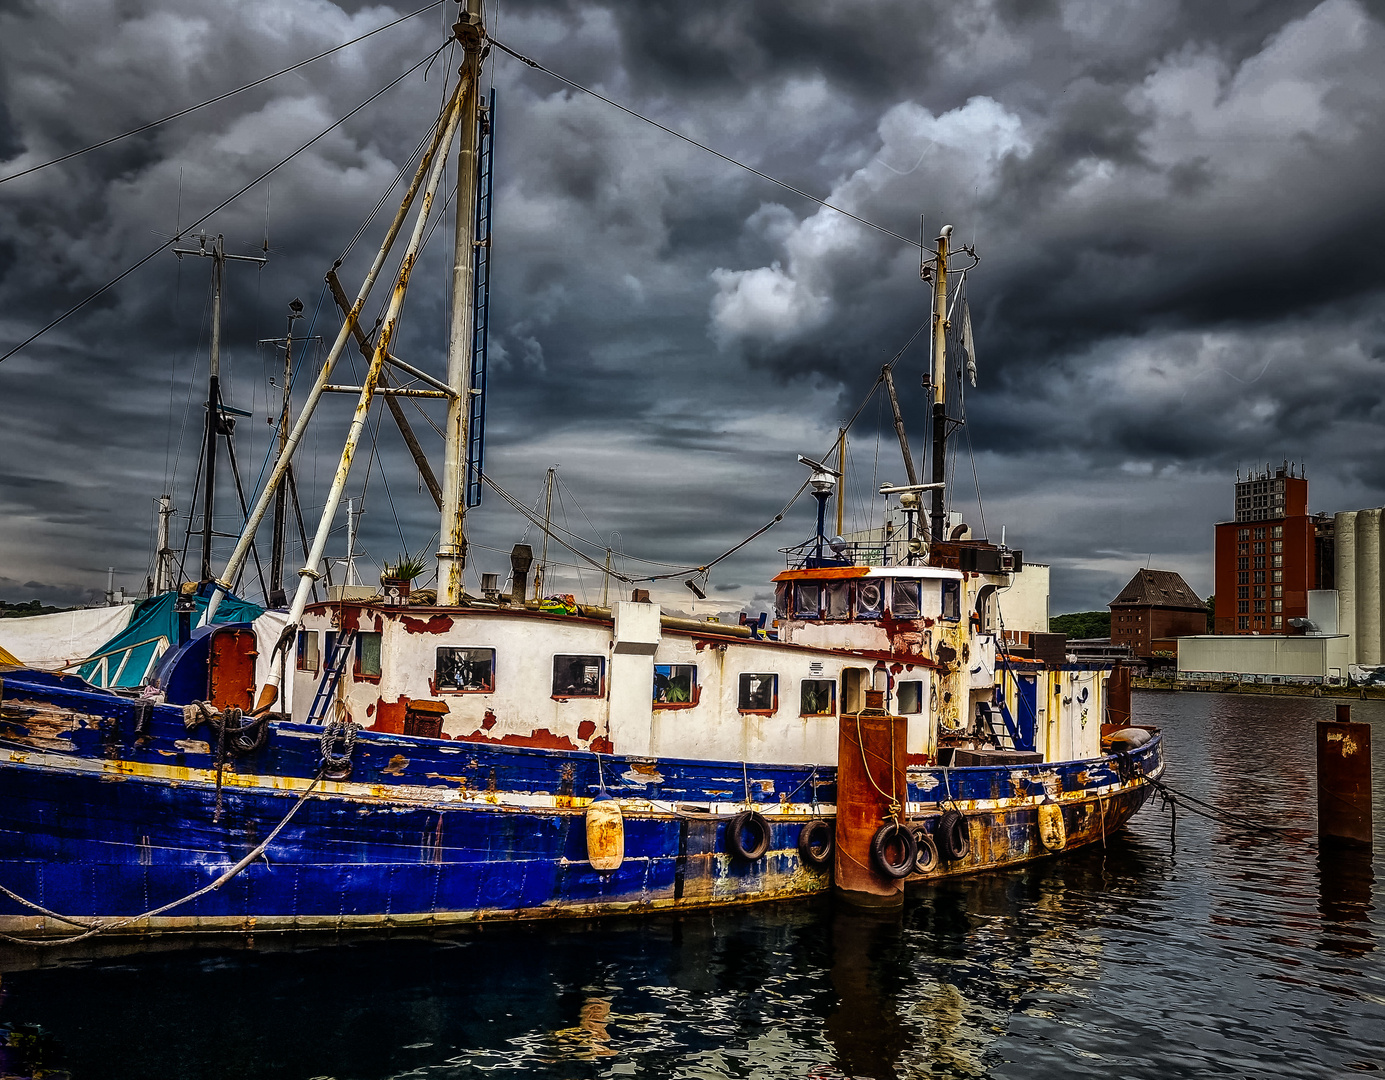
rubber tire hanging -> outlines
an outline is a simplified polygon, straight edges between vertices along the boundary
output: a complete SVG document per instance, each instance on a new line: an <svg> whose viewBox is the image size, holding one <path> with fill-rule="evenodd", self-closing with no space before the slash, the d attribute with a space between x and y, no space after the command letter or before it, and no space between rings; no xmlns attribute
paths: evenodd
<svg viewBox="0 0 1385 1080"><path fill-rule="evenodd" d="M873 866L888 878L901 879L913 873L918 848L912 831L906 826L892 822L886 822L873 835L870 846L870 855ZM897 844L900 850L898 859L892 858L890 848Z"/></svg>
<svg viewBox="0 0 1385 1080"><path fill-rule="evenodd" d="M969 854L971 846L969 832L966 819L961 813L954 809L948 809L941 817L934 833L940 855L949 861L957 861L963 859Z"/></svg>
<svg viewBox="0 0 1385 1080"><path fill-rule="evenodd" d="M754 811L743 811L732 818L727 827L727 847L734 854L745 861L754 862L763 856L769 848L771 837L769 824L762 815ZM754 840L749 844L745 843L744 835L748 830L754 833Z"/></svg>
<svg viewBox="0 0 1385 1080"><path fill-rule="evenodd" d="M926 874L936 869L940 860L937 844L924 825L918 824L910 827L915 840L916 848L913 871L918 874Z"/></svg>
<svg viewBox="0 0 1385 1080"><path fill-rule="evenodd" d="M820 868L828 864L834 852L834 836L832 824L824 819L818 818L810 821L803 826L798 836L798 848L802 864L816 868Z"/></svg>

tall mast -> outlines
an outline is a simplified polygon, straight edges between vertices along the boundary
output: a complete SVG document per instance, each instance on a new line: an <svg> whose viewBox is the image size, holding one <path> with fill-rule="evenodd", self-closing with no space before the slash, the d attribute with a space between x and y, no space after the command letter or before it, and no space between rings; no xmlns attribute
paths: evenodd
<svg viewBox="0 0 1385 1080"><path fill-rule="evenodd" d="M441 605L456 605L462 602L467 551L466 528L466 457L472 392L471 377L474 334L474 261L477 173L479 83L484 29L481 14L481 0L467 0L454 30L465 51L462 78L465 88L460 114L455 204L456 217L450 335L448 348L446 381L453 394L448 401L444 436L445 440L439 549L437 555L437 602Z"/></svg>
<svg viewBox="0 0 1385 1080"><path fill-rule="evenodd" d="M155 575L153 590L155 595L174 588L173 560L174 552L170 544L170 520L174 512L171 494L162 494L159 500L157 536L157 547Z"/></svg>
<svg viewBox="0 0 1385 1080"><path fill-rule="evenodd" d="M273 517L273 540L268 602L271 607L283 607L287 601L283 583L283 575L286 553L285 537L288 511L288 479L286 475L276 487ZM302 317L303 303L296 298L291 302L284 342L284 366L281 411L278 428L278 454L282 457L288 445L291 410L292 346L294 322Z"/></svg>
<svg viewBox="0 0 1385 1080"><path fill-rule="evenodd" d="M932 489L931 520L931 537L934 542L945 540L945 481L947 424L946 407L946 351L945 334L947 327L947 270L948 246L952 226L945 224L937 238L936 260L933 269L933 351L932 472L931 481L937 486Z"/></svg>
<svg viewBox="0 0 1385 1080"><path fill-rule="evenodd" d="M543 598L544 581L546 576L549 533L551 526L551 508L555 470L554 466L547 469L544 525L540 564L535 574L534 587L534 599L540 602Z"/></svg>

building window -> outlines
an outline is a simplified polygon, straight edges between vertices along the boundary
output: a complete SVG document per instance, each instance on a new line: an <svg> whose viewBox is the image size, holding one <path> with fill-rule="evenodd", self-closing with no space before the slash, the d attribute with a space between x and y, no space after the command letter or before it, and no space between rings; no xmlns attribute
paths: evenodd
<svg viewBox="0 0 1385 1080"><path fill-rule="evenodd" d="M605 657L600 655L554 655L552 695L556 697L604 697L604 669Z"/></svg>
<svg viewBox="0 0 1385 1080"><path fill-rule="evenodd" d="M1250 538L1250 529L1246 528L1238 529L1238 540L1243 541L1248 541ZM1245 500L1238 500L1244 504Z"/></svg>
<svg viewBox="0 0 1385 1080"><path fill-rule="evenodd" d="M1250 590L1249 586L1237 586L1237 599L1249 599L1250 595Z"/></svg>
<svg viewBox="0 0 1385 1080"><path fill-rule="evenodd" d="M1266 578L1266 571L1254 571L1252 579L1255 584L1261 584L1265 582Z"/></svg>
<svg viewBox="0 0 1385 1080"><path fill-rule="evenodd" d="M1266 610L1265 605L1265 601L1262 599L1253 600L1253 610L1257 613L1262 613Z"/></svg>
<svg viewBox="0 0 1385 1080"><path fill-rule="evenodd" d="M795 584L793 598L794 613L797 617L807 619L815 619L819 617L821 587L816 583L800 582Z"/></svg>
<svg viewBox="0 0 1385 1080"><path fill-rule="evenodd" d="M1283 549L1283 543L1281 539L1280 541L1273 541L1271 544L1271 551L1276 554L1282 553Z"/></svg>
<svg viewBox="0 0 1385 1080"><path fill-rule="evenodd" d="M743 673L739 678L738 710L742 712L769 713L777 712L777 674Z"/></svg>
<svg viewBox="0 0 1385 1080"><path fill-rule="evenodd" d="M833 582L826 585L826 618L833 620L844 620L850 618L850 584L846 582Z"/></svg>
<svg viewBox="0 0 1385 1080"><path fill-rule="evenodd" d="M1272 595L1275 597L1282 597L1282 585L1275 585L1271 587L1272 589Z"/></svg>
<svg viewBox="0 0 1385 1080"><path fill-rule="evenodd" d="M382 634L377 632L365 632L357 634L355 642L355 656L354 673L355 677L379 678L381 674L381 646Z"/></svg>
<svg viewBox="0 0 1385 1080"><path fill-rule="evenodd" d="M1253 550L1254 554L1262 555L1266 553L1266 547L1265 542L1256 542L1253 546Z"/></svg>
<svg viewBox="0 0 1385 1080"><path fill-rule="evenodd" d="M856 613L858 618L879 618L883 613L883 582L878 579L873 581L862 581L857 584L856 597Z"/></svg>
<svg viewBox="0 0 1385 1080"><path fill-rule="evenodd" d="M1259 540L1263 540L1266 535L1266 529L1263 527L1257 527L1254 531L1254 539Z"/></svg>
<svg viewBox="0 0 1385 1080"><path fill-rule="evenodd" d="M1237 609L1238 613L1248 613L1250 609L1249 606L1250 601L1248 600L1238 600L1237 605Z"/></svg>
<svg viewBox="0 0 1385 1080"><path fill-rule="evenodd" d="M698 696L697 670L695 665L654 665L653 701L657 705L697 704Z"/></svg>
<svg viewBox="0 0 1385 1080"><path fill-rule="evenodd" d="M494 691L495 649L489 648L440 647L437 651L435 683L439 691L489 693Z"/></svg>
<svg viewBox="0 0 1385 1080"><path fill-rule="evenodd" d="M1249 630L1249 615L1244 615L1237 618L1237 630Z"/></svg>
<svg viewBox="0 0 1385 1080"><path fill-rule="evenodd" d="M1277 629L1282 628L1283 621L1282 616L1277 615L1272 617L1272 626Z"/></svg>
<svg viewBox="0 0 1385 1080"><path fill-rule="evenodd" d="M1253 569L1264 569L1266 565L1266 557L1262 555L1260 556L1255 556L1253 562Z"/></svg>
<svg viewBox="0 0 1385 1080"><path fill-rule="evenodd" d="M1238 545L1238 554L1245 555L1250 555L1250 543L1242 543Z"/></svg>
<svg viewBox="0 0 1385 1080"><path fill-rule="evenodd" d="M1272 574L1272 581L1277 583L1282 582L1282 570L1275 570Z"/></svg>
<svg viewBox="0 0 1385 1080"><path fill-rule="evenodd" d="M1283 525L1277 525L1272 528L1271 533L1272 537L1277 538L1281 538L1283 535Z"/></svg>
<svg viewBox="0 0 1385 1080"><path fill-rule="evenodd" d="M318 632L314 630L301 630L298 635L297 642L297 670L308 672L318 672L320 665L319 640Z"/></svg>
<svg viewBox="0 0 1385 1080"><path fill-rule="evenodd" d="M1239 557L1237 560L1237 570L1250 570L1249 557Z"/></svg>
<svg viewBox="0 0 1385 1080"><path fill-rule="evenodd" d="M950 581L944 580L942 584L942 593L941 614L944 619L955 621L960 619L960 601L961 583L957 581Z"/></svg>
<svg viewBox="0 0 1385 1080"><path fill-rule="evenodd" d="M829 716L835 714L835 693L836 685L834 680L814 680L808 679L801 682L801 716Z"/></svg>
<svg viewBox="0 0 1385 1080"><path fill-rule="evenodd" d="M897 684L896 691L896 712L901 715L910 715L922 713L922 681L902 681Z"/></svg>
<svg viewBox="0 0 1385 1080"><path fill-rule="evenodd" d="M1282 600L1273 600L1271 603L1271 610L1275 612L1282 612L1283 609L1282 604Z"/></svg>
<svg viewBox="0 0 1385 1080"><path fill-rule="evenodd" d="M1243 572L1238 572L1237 579L1238 584L1248 584L1250 580L1250 575L1248 571Z"/></svg>
<svg viewBox="0 0 1385 1080"><path fill-rule="evenodd" d="M1261 585L1253 586L1253 598L1264 598L1266 594L1266 586Z"/></svg>
<svg viewBox="0 0 1385 1080"><path fill-rule="evenodd" d="M906 580L894 579L891 584L891 614L897 618L917 618L920 614L920 582L915 580Z"/></svg>
<svg viewBox="0 0 1385 1080"><path fill-rule="evenodd" d="M1283 555L1274 555L1271 557L1273 561L1272 565L1277 568L1282 567L1283 563Z"/></svg>

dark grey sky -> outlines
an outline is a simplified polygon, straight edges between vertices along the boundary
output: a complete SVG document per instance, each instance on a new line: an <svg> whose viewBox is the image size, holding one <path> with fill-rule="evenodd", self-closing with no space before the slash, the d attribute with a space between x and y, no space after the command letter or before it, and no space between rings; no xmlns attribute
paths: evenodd
<svg viewBox="0 0 1385 1080"><path fill-rule="evenodd" d="M1210 592L1212 523L1229 515L1235 469L1287 459L1307 463L1313 511L1377 505L1384 499L1385 202L1379 196L1385 156L1385 27L1364 2L1092 0L1041 3L584 2L492 4L487 19L495 37L675 128L907 237L949 221L983 258L969 283L982 374L967 403L986 528L1053 567L1053 611L1102 607L1147 558ZM796 454L823 452L887 360L928 315L916 249L806 201L493 52L486 68L498 94L489 468L504 486L532 503L548 465L561 464L559 520L655 560L702 563L773 517L805 476ZM74 600L103 585L108 564L134 590L150 565L154 499L168 489L186 513L195 470L207 333L207 264L166 254L0 367L0 598ZM441 42L452 4L211 109L0 187L0 346L8 348L347 111ZM0 3L0 176L230 89L388 21L410 8L289 0ZM277 360L255 340L283 333L285 304L299 295L329 341L336 328L321 278L413 150L443 95L443 63L416 74L210 222L234 253L257 253L269 228L270 266L230 268L224 337L231 404L248 411L237 442L244 483L253 487L264 457ZM386 418L366 485L362 543L376 561L435 544L436 516ZM449 225L433 236L409 299L399 353L437 371L444 348ZM812 532L806 497L782 525L712 573L714 600L763 608L782 547ZM879 519L878 482L904 479L897 446L872 403L852 434L848 526ZM524 524L491 496L473 520L474 569L502 571ZM327 408L301 466L307 502L320 501L344 431L347 405ZM922 437L924 350L901 360L898 378L915 443ZM964 438L954 505L980 526ZM379 227L354 248L341 273L354 293ZM599 574L554 581L597 600ZM675 581L662 595L685 606L688 593ZM219 529L237 525L229 490Z"/></svg>

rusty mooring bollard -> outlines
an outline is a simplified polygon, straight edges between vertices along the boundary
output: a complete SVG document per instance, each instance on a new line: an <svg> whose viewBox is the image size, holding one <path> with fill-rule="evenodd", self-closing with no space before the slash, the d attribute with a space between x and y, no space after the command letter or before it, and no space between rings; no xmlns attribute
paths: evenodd
<svg viewBox="0 0 1385 1080"><path fill-rule="evenodd" d="M1369 724L1350 721L1350 705L1338 704L1336 722L1320 721L1317 725L1318 828L1320 840L1329 838L1371 844L1373 839L1371 788L1372 772L1371 728Z"/></svg>

